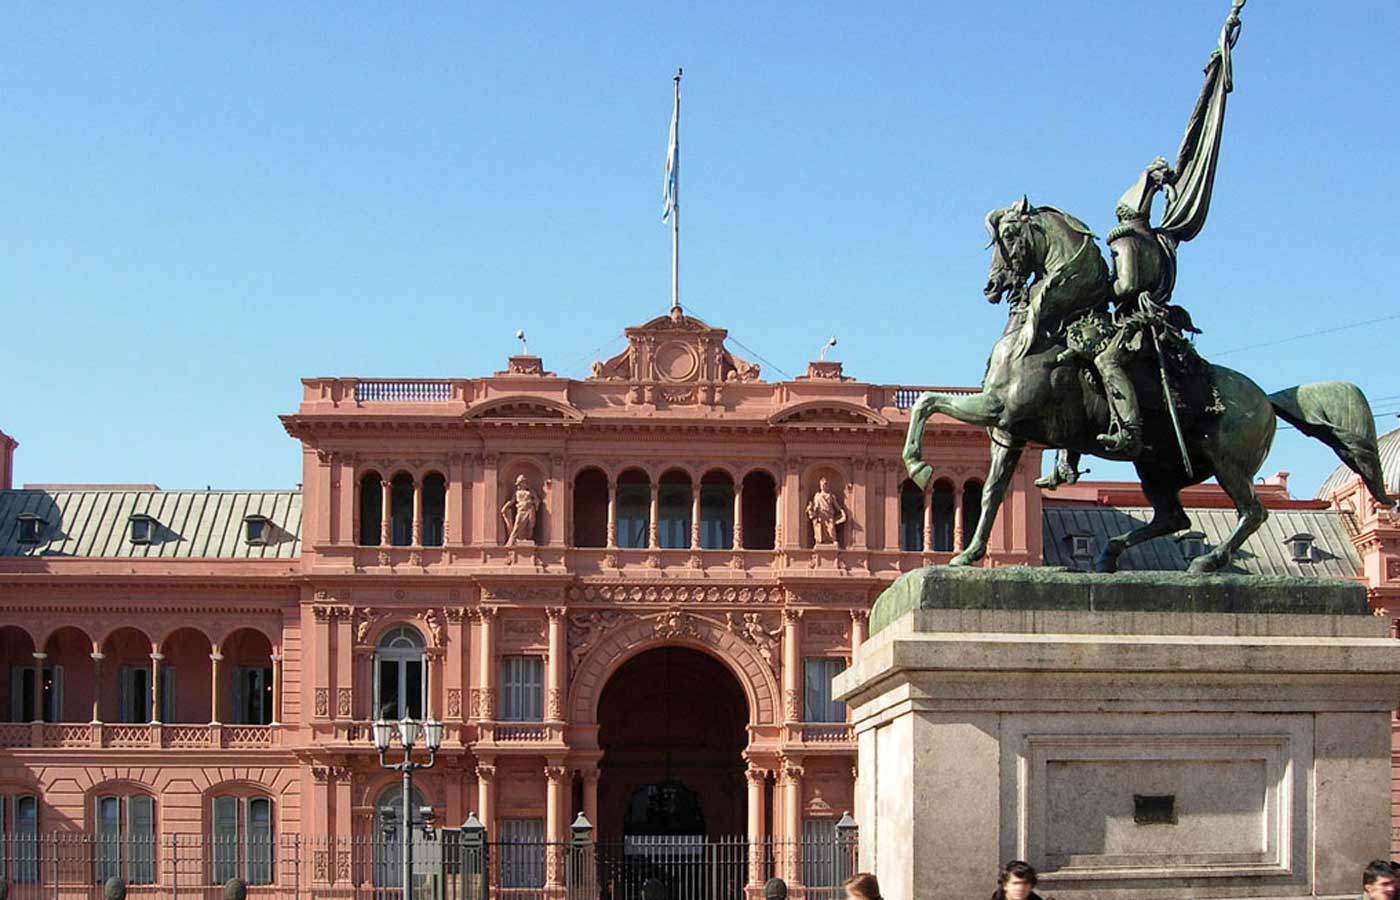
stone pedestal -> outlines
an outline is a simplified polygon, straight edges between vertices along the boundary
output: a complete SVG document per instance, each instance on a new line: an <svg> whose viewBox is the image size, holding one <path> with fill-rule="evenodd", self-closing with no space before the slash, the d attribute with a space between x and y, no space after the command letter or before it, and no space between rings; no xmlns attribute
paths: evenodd
<svg viewBox="0 0 1400 900"><path fill-rule="evenodd" d="M1106 576L1034 568L968 569L930 568L905 575L882 595L871 614L871 633L855 666L837 679L836 690L852 707L859 748L857 811L861 869L875 871L890 900L989 897L1001 862L1026 858L1042 873L1041 894L1063 898L1266 898L1357 895L1365 862L1390 856L1390 719L1400 692L1400 642L1389 638L1388 621L1367 615L1364 587L1351 582L1159 573Z"/></svg>

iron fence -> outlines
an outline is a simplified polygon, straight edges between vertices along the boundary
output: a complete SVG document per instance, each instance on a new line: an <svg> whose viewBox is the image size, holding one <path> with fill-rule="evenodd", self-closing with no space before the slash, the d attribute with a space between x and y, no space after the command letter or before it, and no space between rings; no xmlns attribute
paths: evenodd
<svg viewBox="0 0 1400 900"><path fill-rule="evenodd" d="M575 828L573 841L489 841L483 828L416 830L413 839L412 900L643 900L648 882L657 882L666 900L738 900L773 876L785 879L793 900L839 900L841 882L855 871L855 835L853 826L821 839L752 842L743 837L647 836L595 840L590 829ZM169 834L158 837L56 832L0 835L0 878L9 884L8 900L100 900L107 879L121 877L132 900L222 900L226 880L243 879L250 897L304 900L402 900L402 843L397 839L306 837L296 834L261 839L220 835Z"/></svg>

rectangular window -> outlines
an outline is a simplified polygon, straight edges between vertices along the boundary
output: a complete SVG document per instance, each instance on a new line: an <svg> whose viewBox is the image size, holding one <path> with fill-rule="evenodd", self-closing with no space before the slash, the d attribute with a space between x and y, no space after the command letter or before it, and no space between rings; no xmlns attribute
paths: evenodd
<svg viewBox="0 0 1400 900"><path fill-rule="evenodd" d="M14 799L13 825L11 850L13 878L16 883L34 884L39 882L38 809L38 798L34 796L19 796ZM0 808L2 810L4 798L0 798Z"/></svg>
<svg viewBox="0 0 1400 900"><path fill-rule="evenodd" d="M233 797L218 797L213 802L213 814L212 883L221 885L238 874L238 799Z"/></svg>
<svg viewBox="0 0 1400 900"><path fill-rule="evenodd" d="M543 721L543 679L544 659L539 656L505 656L502 660L502 720L507 721Z"/></svg>
<svg viewBox="0 0 1400 900"><path fill-rule="evenodd" d="M266 798L252 798L247 803L248 862L247 881L254 885L267 885L273 883L272 854L273 831L272 826L272 802Z"/></svg>
<svg viewBox="0 0 1400 900"><path fill-rule="evenodd" d="M11 720L18 722L31 722L36 720L34 708L34 681L38 670L33 666L13 666L11 670ZM63 666L43 666L43 722L62 722Z"/></svg>
<svg viewBox="0 0 1400 900"><path fill-rule="evenodd" d="M155 884L155 854L154 799L144 795L134 795L127 798L127 838L130 848L127 879L130 884Z"/></svg>
<svg viewBox="0 0 1400 900"><path fill-rule="evenodd" d="M542 888L545 882L545 865L544 820L540 818L504 818L499 821L501 826L500 861L500 884L502 888Z"/></svg>
<svg viewBox="0 0 1400 900"><path fill-rule="evenodd" d="M233 686L234 694L233 707L235 724L248 724L261 725L270 724L272 720L272 669L268 667L236 667Z"/></svg>
<svg viewBox="0 0 1400 900"><path fill-rule="evenodd" d="M98 798L95 803L94 882L100 885L113 876L121 877L129 884L155 884L156 841L154 815L154 798L139 794L125 797L108 796Z"/></svg>
<svg viewBox="0 0 1400 900"><path fill-rule="evenodd" d="M844 659L810 658L805 661L804 672L805 706L804 720L810 722L845 722L847 717L846 707L844 703L832 699L832 679L846 668Z"/></svg>
<svg viewBox="0 0 1400 900"><path fill-rule="evenodd" d="M646 548L648 544L648 522L647 518L629 517L619 515L616 523L618 544L620 548Z"/></svg>
<svg viewBox="0 0 1400 900"><path fill-rule="evenodd" d="M120 671L120 721L124 723L145 723L151 721L151 670L144 666L123 666Z"/></svg>
<svg viewBox="0 0 1400 900"><path fill-rule="evenodd" d="M95 818L96 822L95 849L95 882L102 885L108 878L120 876L120 797L101 797L96 801Z"/></svg>

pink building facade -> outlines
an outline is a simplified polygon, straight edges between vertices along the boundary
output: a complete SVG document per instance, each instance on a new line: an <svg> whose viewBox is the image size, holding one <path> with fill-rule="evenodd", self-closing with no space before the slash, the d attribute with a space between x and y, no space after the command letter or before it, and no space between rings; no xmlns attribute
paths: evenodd
<svg viewBox="0 0 1400 900"><path fill-rule="evenodd" d="M563 840L580 811L606 836L683 833L788 840L827 833L853 800L855 747L843 707L830 699L830 678L859 654L871 602L902 571L947 561L976 523L988 449L982 430L935 419L925 446L937 476L927 493L909 483L898 457L915 388L860 383L833 362L813 362L804 377L773 383L725 347L725 332L678 312L626 330L627 348L582 380L559 378L525 355L490 377L441 380L305 379L300 407L281 420L303 455L301 491L159 491L150 486L52 486L0 492L0 793L5 833L304 835L309 844L304 878L331 893L378 877L342 847L385 833L384 810L400 799L397 777L381 769L368 732L375 717L437 717L447 728L437 766L419 774L414 786L441 825L457 825L473 811L495 837ZM990 564L1039 564L1043 558L1039 452L1024 457L992 539Z"/></svg>

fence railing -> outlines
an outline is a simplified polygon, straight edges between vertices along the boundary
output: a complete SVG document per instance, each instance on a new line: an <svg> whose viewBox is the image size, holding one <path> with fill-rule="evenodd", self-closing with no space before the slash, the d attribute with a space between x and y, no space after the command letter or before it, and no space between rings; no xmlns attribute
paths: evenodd
<svg viewBox="0 0 1400 900"><path fill-rule="evenodd" d="M786 880L793 900L839 900L841 882L855 871L855 826L846 816L830 835L794 841L750 841L743 837L635 836L597 840L581 816L571 841L491 841L473 818L462 828L414 830L411 900L650 900L649 883L668 900L741 900L746 890L776 876ZM106 881L120 877L131 900L223 900L225 882L237 878L246 884L249 897L295 900L402 900L404 842L395 836L342 838L240 833L133 835L124 820L105 833L47 832L0 831L0 879L8 884L8 900L101 900Z"/></svg>

